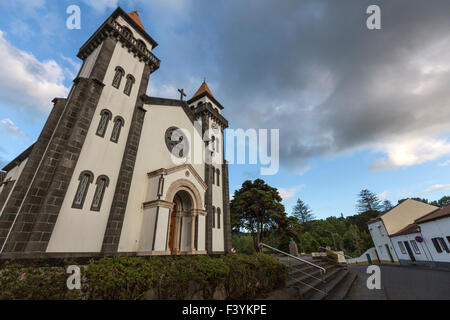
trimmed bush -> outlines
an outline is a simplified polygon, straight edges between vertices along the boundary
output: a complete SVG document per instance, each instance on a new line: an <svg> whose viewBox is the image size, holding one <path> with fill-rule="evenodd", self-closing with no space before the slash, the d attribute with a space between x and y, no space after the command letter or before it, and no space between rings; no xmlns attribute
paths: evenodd
<svg viewBox="0 0 450 320"><path fill-rule="evenodd" d="M82 267L82 290L68 290L66 284L68 276L65 267L6 265L0 269L0 299L43 299L47 300L58 299L121 300L164 299L172 300L201 299L214 299L217 292L223 292L221 297L227 299L249 299L261 296L283 286L287 276L288 268L278 262L272 257L264 254L246 255L237 254L220 257L199 256L153 257L149 258L131 257L123 257L105 258L98 260L91 260L88 265Z"/></svg>

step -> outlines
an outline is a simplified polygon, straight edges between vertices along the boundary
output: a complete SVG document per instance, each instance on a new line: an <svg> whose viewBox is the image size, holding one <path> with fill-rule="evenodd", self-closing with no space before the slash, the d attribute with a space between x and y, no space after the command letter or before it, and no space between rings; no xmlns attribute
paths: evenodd
<svg viewBox="0 0 450 320"><path fill-rule="evenodd" d="M309 283L308 284L317 289L324 291L324 289L327 285L330 282L340 273L346 271L340 268L336 268L331 271L326 273L325 276L325 282L320 281L315 279ZM315 293L320 293L317 291L310 287L300 283L298 286L299 286L299 295L304 299L309 299L310 296Z"/></svg>
<svg viewBox="0 0 450 320"><path fill-rule="evenodd" d="M298 274L302 272L311 273L319 270L321 270L316 267L307 265L308 266L304 266L292 267L290 273L292 275ZM319 265L326 270L331 269L335 266L333 265Z"/></svg>
<svg viewBox="0 0 450 320"><path fill-rule="evenodd" d="M357 278L357 274L350 271L349 270L349 274L334 292L333 292L326 297L327 300L343 300L346 298L350 291L353 285Z"/></svg>
<svg viewBox="0 0 450 320"><path fill-rule="evenodd" d="M350 274L351 273L347 270L340 269L342 270L321 289L326 289L327 295L324 294L320 292L315 291L309 298L311 300L321 300L325 299L329 296L332 296L339 288L344 282Z"/></svg>
<svg viewBox="0 0 450 320"><path fill-rule="evenodd" d="M291 275L290 279L286 282L286 286L292 286L298 283L304 282L309 284L310 283L317 280L310 276L313 276L320 279L321 279L321 270L317 269L316 269L306 274L305 274L299 271L295 273L291 274ZM325 274L325 276L332 271L338 267L334 266L331 266L333 267L328 268Z"/></svg>

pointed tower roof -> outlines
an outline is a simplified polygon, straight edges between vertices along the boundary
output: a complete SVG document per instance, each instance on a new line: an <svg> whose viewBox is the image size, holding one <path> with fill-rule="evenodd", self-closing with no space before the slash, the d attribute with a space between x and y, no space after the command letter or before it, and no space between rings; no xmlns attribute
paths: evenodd
<svg viewBox="0 0 450 320"><path fill-rule="evenodd" d="M137 11L133 11L133 12L128 13L128 16L145 31L145 29L139 17L139 15Z"/></svg>
<svg viewBox="0 0 450 320"><path fill-rule="evenodd" d="M193 98L194 98L200 95L205 92L206 92L213 97L214 97L211 92L211 91L205 81L203 81L202 85L200 87L194 95Z"/></svg>
<svg viewBox="0 0 450 320"><path fill-rule="evenodd" d="M190 104L206 96L218 107L222 110L223 108L223 106L216 100L208 86L204 80L202 84L200 87L190 100L189 99L188 104Z"/></svg>

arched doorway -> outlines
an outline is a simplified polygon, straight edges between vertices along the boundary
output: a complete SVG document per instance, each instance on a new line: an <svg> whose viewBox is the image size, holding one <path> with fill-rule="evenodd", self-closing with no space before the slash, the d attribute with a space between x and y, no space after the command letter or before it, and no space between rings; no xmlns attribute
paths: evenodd
<svg viewBox="0 0 450 320"><path fill-rule="evenodd" d="M177 254L181 253L192 252L195 250L194 241L194 232L195 216L193 213L193 200L189 192L185 190L180 190L175 195L173 200L174 206L171 212L170 219L169 232L168 247L172 254Z"/></svg>

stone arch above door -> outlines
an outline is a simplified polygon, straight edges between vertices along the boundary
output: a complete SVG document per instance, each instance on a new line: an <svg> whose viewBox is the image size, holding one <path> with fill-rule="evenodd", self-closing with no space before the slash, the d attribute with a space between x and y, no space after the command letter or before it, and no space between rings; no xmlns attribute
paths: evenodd
<svg viewBox="0 0 450 320"><path fill-rule="evenodd" d="M168 189L166 195L165 201L169 202L173 202L175 195L180 191L185 191L191 196L193 203L192 209L195 213L200 214L206 215L206 210L204 210L204 204L201 197L200 193L194 184L190 181L186 179L180 179L173 182Z"/></svg>

